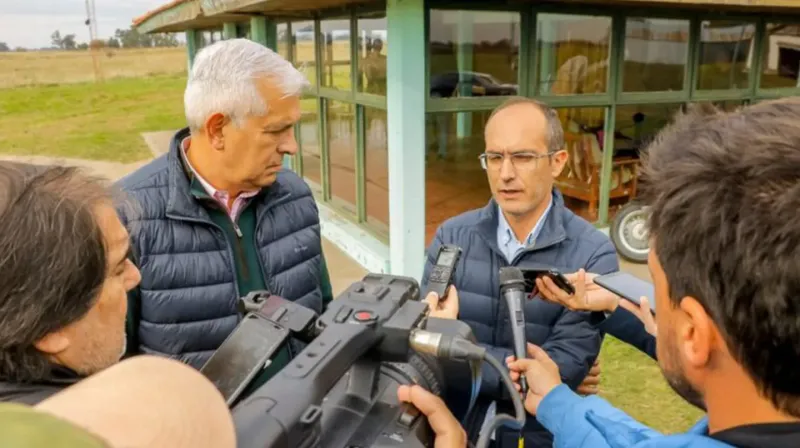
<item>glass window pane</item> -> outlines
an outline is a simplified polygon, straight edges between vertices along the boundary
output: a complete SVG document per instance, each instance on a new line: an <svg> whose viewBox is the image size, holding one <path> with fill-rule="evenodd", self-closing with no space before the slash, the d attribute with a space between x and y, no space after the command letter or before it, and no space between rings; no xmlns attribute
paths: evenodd
<svg viewBox="0 0 800 448"><path fill-rule="evenodd" d="M539 95L561 95L603 93L607 92L609 59L611 38L611 17L602 17L554 14L539 14L537 21L537 49L539 73L538 88Z"/></svg>
<svg viewBox="0 0 800 448"><path fill-rule="evenodd" d="M304 73L312 85L316 84L315 44L314 21L302 21L300 22L293 22L291 27L294 57L293 60L296 67Z"/></svg>
<svg viewBox="0 0 800 448"><path fill-rule="evenodd" d="M445 220L464 212L485 206L491 197L486 173L481 167L478 157L484 150L484 127L490 111L446 113L428 113L426 121L426 183L425 190L426 246L431 242L436 230Z"/></svg>
<svg viewBox="0 0 800 448"><path fill-rule="evenodd" d="M760 87L765 89L772 88L791 88L800 87L800 24L767 24L764 42L764 51L762 65L762 73L760 81Z"/></svg>
<svg viewBox="0 0 800 448"><path fill-rule="evenodd" d="M249 39L251 35L251 27L249 22L245 23L242 23L236 24L236 37L241 38L245 38Z"/></svg>
<svg viewBox="0 0 800 448"><path fill-rule="evenodd" d="M638 18L628 18L626 22L626 36L624 52L623 92L646 92L679 91L683 90L688 52L688 39L690 24L688 20L677 20Z"/></svg>
<svg viewBox="0 0 800 448"><path fill-rule="evenodd" d="M701 25L700 59L698 68L697 83L697 88L701 90L715 90L742 89L748 87L753 47L752 43L756 28L754 24L716 20L711 21L703 21Z"/></svg>
<svg viewBox="0 0 800 448"><path fill-rule="evenodd" d="M290 59L289 50L289 40L288 27L287 23L279 23L276 25L277 45L277 51L283 58L288 60Z"/></svg>
<svg viewBox="0 0 800 448"><path fill-rule="evenodd" d="M727 101L713 101L712 104L717 108L723 111L728 112L732 112L740 108L745 105L744 101L731 100Z"/></svg>
<svg viewBox="0 0 800 448"><path fill-rule="evenodd" d="M356 146L355 123L355 105L333 100L327 100L327 135L331 197L342 201L347 205L352 206L352 210L355 214L356 192L355 152Z"/></svg>
<svg viewBox="0 0 800 448"><path fill-rule="evenodd" d="M387 114L385 110L365 107L365 173L366 183L365 190L367 222L387 234L389 230L389 205L388 182L388 153L387 130Z"/></svg>
<svg viewBox="0 0 800 448"><path fill-rule="evenodd" d="M386 95L387 65L387 26L384 12L374 18L362 17L357 19L358 33L359 68L360 72L358 91L379 95Z"/></svg>
<svg viewBox="0 0 800 448"><path fill-rule="evenodd" d="M672 121L675 114L683 108L683 103L669 103L665 104L652 104L617 106L616 110L614 148L611 181L609 219L613 219L616 212L636 196L640 171L640 153L655 137L664 127Z"/></svg>
<svg viewBox="0 0 800 448"><path fill-rule="evenodd" d="M317 105L317 98L305 98L301 100L301 118L296 131L298 134L302 156L302 172L303 176L312 189L318 192L322 192L321 159L321 149L319 135L319 117Z"/></svg>
<svg viewBox="0 0 800 448"><path fill-rule="evenodd" d="M323 42L321 63L323 64L323 77L320 82L322 86L330 87L345 90L350 90L352 86L351 79L350 25L350 21L346 19L339 19L335 20L325 20L321 21L321 30Z"/></svg>
<svg viewBox="0 0 800 448"><path fill-rule="evenodd" d="M598 220L599 201L600 173L602 161L602 143L605 119L605 108L561 108L557 111L564 131L565 149L569 156L564 168L555 181L555 185L561 192L564 198L565 205L578 215L590 222Z"/></svg>
<svg viewBox="0 0 800 448"><path fill-rule="evenodd" d="M442 98L507 95L515 95L518 91L518 60L520 37L520 14L513 12L430 10L430 46L429 50L430 84L430 96Z"/></svg>

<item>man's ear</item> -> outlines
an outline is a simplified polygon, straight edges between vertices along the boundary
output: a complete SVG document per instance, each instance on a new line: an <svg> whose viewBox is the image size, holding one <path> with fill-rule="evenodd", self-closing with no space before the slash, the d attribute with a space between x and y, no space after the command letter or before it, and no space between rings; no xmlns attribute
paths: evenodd
<svg viewBox="0 0 800 448"><path fill-rule="evenodd" d="M56 355L66 350L70 345L70 339L64 331L59 330L50 333L34 343L36 349L48 355Z"/></svg>
<svg viewBox="0 0 800 448"><path fill-rule="evenodd" d="M680 303L679 308L682 313L681 317L683 321L678 323L679 327L677 334L678 338L677 342L682 351L682 355L687 363L696 368L701 368L710 362L714 350L722 341L713 321L699 301L692 297L684 297Z"/></svg>
<svg viewBox="0 0 800 448"><path fill-rule="evenodd" d="M224 137L223 128L229 122L226 116L220 113L215 113L208 117L205 123L204 130L210 145L216 150L220 151L224 149Z"/></svg>
<svg viewBox="0 0 800 448"><path fill-rule="evenodd" d="M554 178L558 177L561 173L569 157L567 150L561 150L550 156L551 166L551 173Z"/></svg>

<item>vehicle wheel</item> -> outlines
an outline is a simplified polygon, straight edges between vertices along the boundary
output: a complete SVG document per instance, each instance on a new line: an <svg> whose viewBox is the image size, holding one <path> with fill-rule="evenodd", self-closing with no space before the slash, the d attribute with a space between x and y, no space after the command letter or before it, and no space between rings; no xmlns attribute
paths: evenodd
<svg viewBox="0 0 800 448"><path fill-rule="evenodd" d="M646 263L649 252L649 233L647 230L647 212L645 208L635 203L625 205L616 215L610 227L610 237L617 250L623 258L629 261L637 263Z"/></svg>

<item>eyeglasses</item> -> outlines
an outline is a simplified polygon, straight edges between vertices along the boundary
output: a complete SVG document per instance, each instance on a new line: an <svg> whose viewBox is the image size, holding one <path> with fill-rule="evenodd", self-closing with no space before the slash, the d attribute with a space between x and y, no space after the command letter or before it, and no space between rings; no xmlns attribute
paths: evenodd
<svg viewBox="0 0 800 448"><path fill-rule="evenodd" d="M509 157L514 168L522 170L536 167L539 159L548 158L559 151L545 153L544 154L528 151L505 154L490 152L483 153L479 157L481 165L484 170L499 170L503 163L506 157Z"/></svg>

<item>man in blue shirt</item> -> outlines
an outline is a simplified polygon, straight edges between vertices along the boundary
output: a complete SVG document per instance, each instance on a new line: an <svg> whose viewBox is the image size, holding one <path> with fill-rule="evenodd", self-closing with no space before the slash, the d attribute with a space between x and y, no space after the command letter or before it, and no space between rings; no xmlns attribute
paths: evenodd
<svg viewBox="0 0 800 448"><path fill-rule="evenodd" d="M508 361L515 376L524 371L529 385L525 408L555 435L555 446L576 448L631 447L704 447L770 448L800 446L800 371L796 365L800 355L800 262L797 253L800 237L800 97L764 102L729 113L719 112L708 106L677 117L675 123L665 129L649 149L644 172L643 203L650 208L651 251L648 262L655 288L657 356L662 372L673 389L688 402L707 411L709 416L685 434L665 436L639 423L598 397L581 398L561 384L558 365L545 350L530 344L528 360ZM577 281L575 297L584 297L584 283Z"/></svg>
<svg viewBox="0 0 800 448"><path fill-rule="evenodd" d="M607 273L619 270L616 251L608 238L565 206L562 196L553 186L568 158L564 143L564 134L557 112L546 105L528 98L513 98L496 109L488 120L485 131L485 151L478 160L486 171L493 198L485 207L451 218L441 225L429 249L422 285L426 285L440 245L453 244L462 248L463 254L455 270L454 287L444 301L460 300L458 319L468 323L478 341L501 362L514 351L508 310L499 293L499 268L506 266L535 269L556 269L563 272L574 272L582 268L592 272ZM574 389L585 379L598 354L601 343L600 333L587 319L585 313L573 312L537 297L525 304L525 336L528 341L541 345L558 364L564 382ZM474 439L483 423L495 413L513 413L512 403L496 372L487 367L483 369L481 390L471 419L464 423ZM552 444L552 436L531 417L523 430L526 446L544 447ZM494 438L497 447L517 447L519 434L500 428ZM447 403L454 408L461 408L461 403Z"/></svg>

